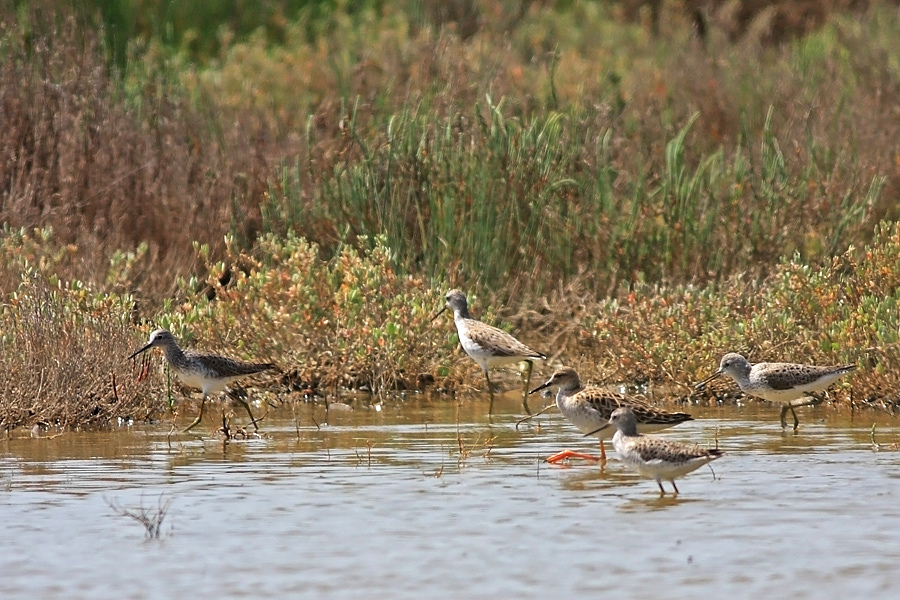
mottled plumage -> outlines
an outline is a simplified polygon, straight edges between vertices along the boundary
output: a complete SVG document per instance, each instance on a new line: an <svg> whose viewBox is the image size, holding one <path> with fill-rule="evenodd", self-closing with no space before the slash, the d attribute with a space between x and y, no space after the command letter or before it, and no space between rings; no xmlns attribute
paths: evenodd
<svg viewBox="0 0 900 600"><path fill-rule="evenodd" d="M460 290L454 289L446 294L446 305L433 317L432 321L445 312L448 308L452 310L461 346L464 350L483 370L487 383L490 399L489 415L492 411L494 398L488 373L489 369L503 365L523 362L527 363L523 401L526 412L529 412L527 402L527 389L531 374L532 360L541 360L546 359L545 355L530 348L508 333L473 318L468 311L466 296Z"/></svg>
<svg viewBox="0 0 900 600"><path fill-rule="evenodd" d="M742 355L735 353L728 353L722 357L718 371L695 386L699 388L720 375L727 375L736 381L741 390L746 394L771 401L784 403L781 413L782 428L786 426L786 413L789 409L794 417L794 430L799 426L794 407L817 403L821 400L813 398L811 402L793 404L792 401L826 389L839 378L856 369L856 365L819 366L790 363L758 363L753 365Z"/></svg>
<svg viewBox="0 0 900 600"><path fill-rule="evenodd" d="M599 438L601 451L601 461L606 459L604 440L612 438L614 433L611 429L597 431L607 422L614 411L621 407L630 407L635 414L639 431L650 432L670 427L692 419L691 415L681 412L671 412L655 407L642 399L613 392L594 386L583 386L576 371L570 367L555 371L548 381L530 392L534 393L548 387L558 386L556 404L562 414L584 434L594 435ZM594 459L594 457L569 450L565 450L548 458L548 462L558 462L566 458L575 457Z"/></svg>
<svg viewBox="0 0 900 600"><path fill-rule="evenodd" d="M665 480L671 482L675 494L679 493L675 480L722 456L724 453L718 449L706 449L696 445L691 445L642 435L637 431L638 423L631 407L626 406L613 411L608 423L602 430L614 427L618 430L613 437L613 444L623 463L638 472L641 476L656 480L662 495L666 493L660 481Z"/></svg>
<svg viewBox="0 0 900 600"><path fill-rule="evenodd" d="M133 358L139 354L154 347L161 348L171 369L186 386L199 389L203 392L199 416L184 430L189 431L201 421L205 402L208 396L225 391L228 384L246 376L261 372L276 367L270 363L251 363L211 354L204 354L189 350L185 351L178 344L170 332L161 328L151 333L148 344L132 354L129 359ZM255 428L256 423L249 406L243 399L237 398L247 409Z"/></svg>

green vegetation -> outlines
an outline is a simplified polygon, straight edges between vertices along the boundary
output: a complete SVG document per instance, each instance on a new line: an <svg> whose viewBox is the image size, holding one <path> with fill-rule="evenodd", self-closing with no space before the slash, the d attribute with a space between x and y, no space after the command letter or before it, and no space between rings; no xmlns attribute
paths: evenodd
<svg viewBox="0 0 900 600"><path fill-rule="evenodd" d="M594 376L685 385L714 369L722 352L739 349L757 360L859 361L864 368L852 381L853 401L885 402L900 386L896 312L900 243L895 225L900 133L895 100L900 92L896 10L875 1L865 14L833 13L821 28L779 45L766 45L751 32L736 40L713 27L703 43L691 36L691 19L668 7L660 36L621 20L609 3L412 2L408 3L268 2L252 15L223 0L194 13L155 13L138 1L85 2L70 14L52 2L0 11L0 95L4 142L0 147L0 198L3 353L9 397L0 402L0 425L8 428L46 420L66 425L101 424L117 416L142 418L165 409L159 371L140 383L123 359L151 328L167 325L179 339L281 364L285 388L364 388L383 395L437 379L442 390L479 374L457 355L450 322L428 323L448 286L471 292L474 313L496 323L491 307L506 306L503 316L521 338Z"/></svg>

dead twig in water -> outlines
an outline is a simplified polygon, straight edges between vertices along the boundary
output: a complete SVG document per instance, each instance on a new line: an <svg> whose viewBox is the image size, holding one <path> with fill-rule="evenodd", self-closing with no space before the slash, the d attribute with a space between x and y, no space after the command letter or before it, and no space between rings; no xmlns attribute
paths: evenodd
<svg viewBox="0 0 900 600"><path fill-rule="evenodd" d="M719 427L717 424L715 427L714 434L715 450L719 450ZM714 481L718 479L713 468L710 462L707 462L706 465L710 470L712 474Z"/></svg>
<svg viewBox="0 0 900 600"><path fill-rule="evenodd" d="M464 463L469 457L474 452L480 447L485 450L481 456L484 458L490 458L496 436L487 436L482 442L482 434L478 433L471 445L467 443L462 434L460 416L460 408L463 402L457 401L456 424L456 439L459 456L456 462L458 466Z"/></svg>
<svg viewBox="0 0 900 600"><path fill-rule="evenodd" d="M40 435L41 427L44 426L49 429L50 424L42 421L35 424L31 431L31 437L37 439L47 440L51 440L61 436L66 433L66 430L61 431L58 433L44 436Z"/></svg>
<svg viewBox="0 0 900 600"><path fill-rule="evenodd" d="M222 413L222 427L217 430L218 433L222 433L224 437L223 443L233 440L246 440L252 438L258 439L262 436L255 432L251 434L245 427L232 428L230 425L231 418L235 416L235 412L223 410Z"/></svg>
<svg viewBox="0 0 900 600"><path fill-rule="evenodd" d="M461 459L464 460L465 453L465 446L461 436L460 425L460 403L461 402L457 401L456 412L456 429L458 449Z"/></svg>
<svg viewBox="0 0 900 600"><path fill-rule="evenodd" d="M295 425L296 438L298 442L300 439L300 429L299 420L296 415L295 408L295 402L291 401L290 404L292 413L292 417Z"/></svg>
<svg viewBox="0 0 900 600"><path fill-rule="evenodd" d="M495 437L491 436L485 442L485 446L486 450L483 455L483 458L489 458L492 450Z"/></svg>
<svg viewBox="0 0 900 600"><path fill-rule="evenodd" d="M441 464L439 468L434 474L434 478L439 478L442 476L444 469L444 460L443 451L441 454Z"/></svg>
<svg viewBox="0 0 900 600"><path fill-rule="evenodd" d="M310 417L317 430L321 432L321 427L319 423L315 417L315 409L316 405L315 400L313 395L313 400L311 403L310 413ZM326 411L326 418L325 422L327 423L327 408ZM327 397L326 399L326 408L327 406Z"/></svg>
<svg viewBox="0 0 900 600"><path fill-rule="evenodd" d="M222 412L222 427L218 431L224 435L225 441L231 440L232 436L230 426L230 420L226 413L225 409Z"/></svg>
<svg viewBox="0 0 900 600"><path fill-rule="evenodd" d="M164 520L173 499L168 498L163 501L164 494L160 494L156 509L147 508L143 506L143 496L141 499L141 506L134 510L123 508L115 502L104 497L105 503L118 515L130 518L142 524L145 528L145 533L148 538L152 539L156 539L160 538L161 528Z"/></svg>
<svg viewBox="0 0 900 600"><path fill-rule="evenodd" d="M372 456L371 451L375 444L375 443L368 439L366 440L367 456L367 467L371 467L372 461ZM354 450L356 454L358 462L361 463L363 459L358 450Z"/></svg>

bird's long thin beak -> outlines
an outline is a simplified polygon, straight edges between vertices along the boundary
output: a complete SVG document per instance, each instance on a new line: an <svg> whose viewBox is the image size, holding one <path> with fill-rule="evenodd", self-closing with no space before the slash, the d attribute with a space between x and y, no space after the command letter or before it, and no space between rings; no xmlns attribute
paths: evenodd
<svg viewBox="0 0 900 600"><path fill-rule="evenodd" d="M587 437L595 435L600 432L605 430L612 425L610 424L612 423L606 423L606 424L599 428L591 432L584 434L584 437Z"/></svg>
<svg viewBox="0 0 900 600"><path fill-rule="evenodd" d="M551 381L549 381L545 383L528 392L529 395L533 394L550 386L551 385Z"/></svg>
<svg viewBox="0 0 900 600"><path fill-rule="evenodd" d="M129 356L127 360L130 360L139 354L151 348L153 344L148 344L146 345Z"/></svg>
<svg viewBox="0 0 900 600"><path fill-rule="evenodd" d="M441 310L430 319L430 323L436 319L447 310L448 306L444 306Z"/></svg>
<svg viewBox="0 0 900 600"><path fill-rule="evenodd" d="M717 371L705 379L695 384L694 388L699 390L706 386L706 384L713 380L722 375L722 371Z"/></svg>

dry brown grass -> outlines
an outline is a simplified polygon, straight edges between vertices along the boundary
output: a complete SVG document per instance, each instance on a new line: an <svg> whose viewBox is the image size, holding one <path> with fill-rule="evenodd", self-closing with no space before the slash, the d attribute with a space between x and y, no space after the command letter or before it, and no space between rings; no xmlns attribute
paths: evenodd
<svg viewBox="0 0 900 600"><path fill-rule="evenodd" d="M11 307L4 309L2 321L6 333L0 351L0 389L4 390L0 408L0 431L39 424L64 430L83 427L106 426L118 420L146 420L160 414L163 404L142 393L138 381L139 375L125 359L133 349L134 341L126 307L114 302L98 301L80 290L52 288L42 277L35 276L20 285Z"/></svg>
<svg viewBox="0 0 900 600"><path fill-rule="evenodd" d="M143 298L161 298L171 293L175 276L196 269L191 245L194 240L221 239L230 226L236 200L240 200L246 228L253 228L253 208L264 192L271 162L262 158L264 132L246 134L235 128L216 128L205 115L187 105L183 93L175 89L162 68L131 98L126 98L105 61L98 34L86 29L76 16L36 9L27 14L33 21L30 31L17 26L14 14L0 10L0 34L6 38L6 55L0 63L0 105L2 113L3 142L0 146L0 184L6 192L0 200L0 221L14 227L52 227L59 241L76 245L78 257L61 273L67 278L90 280L106 270L109 255L115 250L133 249L146 240L150 250L129 286Z"/></svg>

